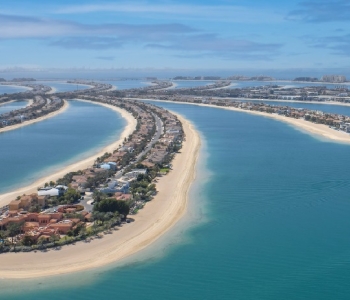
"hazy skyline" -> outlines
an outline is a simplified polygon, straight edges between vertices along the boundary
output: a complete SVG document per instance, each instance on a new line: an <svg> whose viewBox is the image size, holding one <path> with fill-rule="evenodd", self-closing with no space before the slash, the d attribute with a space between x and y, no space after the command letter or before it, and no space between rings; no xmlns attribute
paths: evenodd
<svg viewBox="0 0 350 300"><path fill-rule="evenodd" d="M1 45L0 68L24 67L29 68L162 68L197 69L269 69L308 68L313 69L348 68L350 61L350 39L348 13L350 9L350 0L327 1L298 1L294 0L284 3L274 0L259 2L250 0L244 1L141 1L132 3L125 1L106 1L96 4L91 1L70 1L66 0L47 3L38 0L28 1L18 0L15 6L12 2L3 3L0 12L0 31Z"/></svg>

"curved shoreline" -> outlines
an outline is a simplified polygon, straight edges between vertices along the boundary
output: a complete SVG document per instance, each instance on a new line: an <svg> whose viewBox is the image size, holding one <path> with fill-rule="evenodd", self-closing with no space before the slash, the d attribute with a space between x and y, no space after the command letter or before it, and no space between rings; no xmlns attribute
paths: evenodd
<svg viewBox="0 0 350 300"><path fill-rule="evenodd" d="M15 100L11 100L9 101L0 103L0 107L4 105L6 105L17 101Z"/></svg>
<svg viewBox="0 0 350 300"><path fill-rule="evenodd" d="M52 250L48 252L26 253L8 253L0 255L0 274L1 279L30 278L59 275L104 266L121 260L145 248L156 240L171 228L185 213L187 209L188 195L190 187L195 178L195 170L200 148L200 138L198 133L190 122L181 116L177 115L183 126L186 138L180 153L176 155L173 161L173 170L166 176L160 178L157 187L158 195L134 216L135 222L124 225L122 229L115 231L111 234L105 235L102 239L94 240L89 243L80 242L73 246L64 246L60 251ZM169 195L169 187L174 191Z"/></svg>
<svg viewBox="0 0 350 300"><path fill-rule="evenodd" d="M25 99L21 100L11 100L7 102L0 103L0 107L4 105L5 105L16 102L21 101L26 101L28 102L26 106L24 107L26 107L30 106L33 102L33 100L31 99Z"/></svg>
<svg viewBox="0 0 350 300"><path fill-rule="evenodd" d="M318 136L329 139L336 142L346 143L350 143L350 134L343 131L338 131L330 128L326 125L313 123L302 119L297 119L280 115L261 112L255 111L245 110L232 107L226 107L207 104L193 103L177 101L160 100L150 99L131 98L129 99L143 101L166 102L178 104L194 105L198 106L229 110L243 113L247 113L264 117L266 117L280 121L301 129L310 134Z"/></svg>
<svg viewBox="0 0 350 300"><path fill-rule="evenodd" d="M289 100L277 99L279 100L273 99L265 99L245 98L226 98L228 97L222 98L217 98L213 97L213 99L220 99L237 101L246 102L251 102L249 101L258 102L274 102L279 103L277 102L288 103L303 103L308 104L327 105L346 106L350 106L350 103L341 102L333 101L309 101L293 100Z"/></svg>
<svg viewBox="0 0 350 300"><path fill-rule="evenodd" d="M114 106L106 104L84 100L77 99L75 100L90 102L88 103L93 103L107 107L115 111L119 112L122 116L128 123L118 140L100 150L98 153L81 161L71 164L54 173L41 178L37 180L33 183L28 186L20 188L10 192L0 195L0 206L7 205L10 201L14 199L19 195L25 194L29 194L37 191L37 187L42 186L47 182L51 180L55 181L71 171L75 171L86 168L90 167L96 159L98 157L102 155L106 152L110 152L116 149L123 141L125 137L127 137L135 130L137 122L131 114L124 110Z"/></svg>
<svg viewBox="0 0 350 300"><path fill-rule="evenodd" d="M5 128L0 128L0 134L8 131L13 130L29 125L36 123L55 116L63 112L67 109L69 105L67 101L63 99L64 103L63 105L60 109L43 116L38 118L22 122L22 123L14 125L3 127ZM27 106L31 104L29 99L29 103Z"/></svg>
<svg viewBox="0 0 350 300"><path fill-rule="evenodd" d="M17 85L12 83L13 84L1 84L2 86L6 86L20 88L26 91L30 91L34 89L33 88L21 85ZM11 93L9 94L13 94L15 93Z"/></svg>

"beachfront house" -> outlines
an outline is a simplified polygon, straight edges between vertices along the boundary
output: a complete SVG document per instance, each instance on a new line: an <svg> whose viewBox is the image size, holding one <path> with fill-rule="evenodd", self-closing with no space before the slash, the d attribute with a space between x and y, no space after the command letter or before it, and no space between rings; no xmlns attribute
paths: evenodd
<svg viewBox="0 0 350 300"><path fill-rule="evenodd" d="M108 183L108 186L100 189L101 192L107 194L113 193L113 194L117 192L127 193L129 188L129 182L117 181L112 181Z"/></svg>
<svg viewBox="0 0 350 300"><path fill-rule="evenodd" d="M38 191L38 196L48 196L50 197L59 196L63 195L68 188L68 187L61 185L59 185L55 187L48 187L40 188Z"/></svg>

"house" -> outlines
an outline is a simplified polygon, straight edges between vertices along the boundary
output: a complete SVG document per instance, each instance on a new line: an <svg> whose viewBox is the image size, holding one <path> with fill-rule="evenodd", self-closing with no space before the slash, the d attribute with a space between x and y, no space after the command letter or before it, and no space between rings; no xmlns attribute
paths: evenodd
<svg viewBox="0 0 350 300"><path fill-rule="evenodd" d="M116 181L112 181L108 183L108 187L102 188L100 190L101 192L106 194L120 192L127 193L129 188L129 182Z"/></svg>
<svg viewBox="0 0 350 300"><path fill-rule="evenodd" d="M47 196L51 197L55 196L59 196L63 195L65 191L66 191L68 187L60 185L55 187L50 187L40 188L38 191L38 195L41 196Z"/></svg>
<svg viewBox="0 0 350 300"><path fill-rule="evenodd" d="M12 211L16 211L21 209L25 210L29 209L29 207L35 204L39 204L42 207L46 206L46 202L48 198L47 196L38 196L36 193L29 195L24 195L22 196L18 199L11 201L9 205L9 210Z"/></svg>
<svg viewBox="0 0 350 300"><path fill-rule="evenodd" d="M125 174L124 177L128 180L135 178L137 178L137 176L141 174L144 175L147 173L147 169L133 169L132 171Z"/></svg>

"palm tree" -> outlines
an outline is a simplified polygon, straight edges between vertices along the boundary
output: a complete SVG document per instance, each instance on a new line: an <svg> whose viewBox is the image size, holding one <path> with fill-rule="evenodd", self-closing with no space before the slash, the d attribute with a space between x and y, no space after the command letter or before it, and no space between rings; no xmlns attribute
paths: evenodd
<svg viewBox="0 0 350 300"><path fill-rule="evenodd" d="M7 226L8 236L12 237L11 238L11 243L14 244L14 238L20 231L23 226L24 222L21 222L17 223L11 223Z"/></svg>

